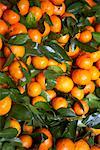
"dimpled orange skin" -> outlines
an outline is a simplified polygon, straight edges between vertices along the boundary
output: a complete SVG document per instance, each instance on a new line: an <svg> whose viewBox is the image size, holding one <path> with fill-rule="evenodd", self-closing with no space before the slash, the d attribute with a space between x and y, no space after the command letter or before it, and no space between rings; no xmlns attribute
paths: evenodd
<svg viewBox="0 0 100 150"><path fill-rule="evenodd" d="M89 71L87 70L79 69L77 69L73 71L72 74L72 80L73 80L75 84L81 85L85 85L89 83L91 80L91 75Z"/></svg>
<svg viewBox="0 0 100 150"><path fill-rule="evenodd" d="M32 137L28 135L23 135L19 137L22 143L23 147L27 148L27 149L31 147L33 142Z"/></svg>
<svg viewBox="0 0 100 150"><path fill-rule="evenodd" d="M60 43L66 44L68 41L70 37L69 34L67 34L62 36L58 39L56 40Z"/></svg>
<svg viewBox="0 0 100 150"><path fill-rule="evenodd" d="M82 139L76 142L75 143L75 150L90 150L90 148L88 144L86 143L88 142L86 142Z"/></svg>
<svg viewBox="0 0 100 150"><path fill-rule="evenodd" d="M42 11L39 7L33 6L34 7L30 7L29 11L32 12L36 19L36 21L39 21L42 16Z"/></svg>
<svg viewBox="0 0 100 150"><path fill-rule="evenodd" d="M10 49L6 46L5 46L3 50L4 51L4 55L5 57L9 57L11 53Z"/></svg>
<svg viewBox="0 0 100 150"><path fill-rule="evenodd" d="M43 56L41 57L37 56L33 56L35 57L32 57L32 62L33 66L37 69L45 69L48 65L48 61L47 57Z"/></svg>
<svg viewBox="0 0 100 150"><path fill-rule="evenodd" d="M25 53L25 47L23 46L19 46L13 45L10 47L12 52L13 52L13 55L14 53L17 58L19 57L23 57Z"/></svg>
<svg viewBox="0 0 100 150"><path fill-rule="evenodd" d="M78 102L75 103L73 107L74 110L77 115L84 115L88 113L89 109L89 107L86 101L82 100L80 100L80 102L83 106L83 109Z"/></svg>
<svg viewBox="0 0 100 150"><path fill-rule="evenodd" d="M79 89L79 88L75 86L71 91L72 96L78 99L79 100L83 99L84 95L84 90L83 89Z"/></svg>
<svg viewBox="0 0 100 150"><path fill-rule="evenodd" d="M12 102L11 98L7 96L8 97L3 98L0 102L0 116L6 115L10 110L11 108Z"/></svg>
<svg viewBox="0 0 100 150"><path fill-rule="evenodd" d="M97 80L98 79L100 75L100 71L94 66L92 66L89 70L89 71L91 75L91 80Z"/></svg>
<svg viewBox="0 0 100 150"><path fill-rule="evenodd" d="M56 92L53 90L49 90L45 91L47 92L51 100L56 97Z"/></svg>
<svg viewBox="0 0 100 150"><path fill-rule="evenodd" d="M62 31L61 30L61 25L62 27L60 18L55 15L54 15L50 17L53 24L54 25L50 27L51 31L55 33Z"/></svg>
<svg viewBox="0 0 100 150"><path fill-rule="evenodd" d="M52 107L56 110L60 108L67 108L68 104L67 100L65 98L61 97L57 97L55 98L51 101Z"/></svg>
<svg viewBox="0 0 100 150"><path fill-rule="evenodd" d="M29 29L28 32L29 37L31 38L33 42L36 42L40 44L42 39L42 34L36 29Z"/></svg>
<svg viewBox="0 0 100 150"><path fill-rule="evenodd" d="M40 72L36 77L36 81L40 84L43 90L46 90L46 86L45 81L46 80L43 72Z"/></svg>
<svg viewBox="0 0 100 150"><path fill-rule="evenodd" d="M32 126L25 124L23 126L23 131L28 132L26 133L31 134L33 131L33 126Z"/></svg>
<svg viewBox="0 0 100 150"><path fill-rule="evenodd" d="M43 133L48 137L45 141L41 143L38 150L47 150L52 147L53 143L53 139L51 134L49 130L45 128L41 128L43 129L36 130L38 131L36 132Z"/></svg>
<svg viewBox="0 0 100 150"><path fill-rule="evenodd" d="M97 51L90 54L90 55L93 62L98 62L96 61L100 60L100 51Z"/></svg>
<svg viewBox="0 0 100 150"><path fill-rule="evenodd" d="M16 128L18 132L17 137L21 132L21 126L17 120L13 119L11 119L10 122L10 127L12 128Z"/></svg>
<svg viewBox="0 0 100 150"><path fill-rule="evenodd" d="M92 145L91 150L100 150L100 148L96 146L93 146Z"/></svg>
<svg viewBox="0 0 100 150"><path fill-rule="evenodd" d="M97 67L99 71L100 69L100 61L99 59L96 63L96 67Z"/></svg>
<svg viewBox="0 0 100 150"><path fill-rule="evenodd" d="M54 6L51 2L47 0L48 1L45 1L41 2L41 9L43 14L46 13L50 16L53 15L54 11Z"/></svg>
<svg viewBox="0 0 100 150"><path fill-rule="evenodd" d="M42 33L42 37L43 37L47 36L50 32L50 28L49 24L44 21L44 23L45 29L43 35Z"/></svg>
<svg viewBox="0 0 100 150"><path fill-rule="evenodd" d="M17 13L12 10L5 10L3 15L3 19L7 22L12 25L12 24L16 24L18 21L19 23L20 17Z"/></svg>
<svg viewBox="0 0 100 150"><path fill-rule="evenodd" d="M65 1L63 0L51 0L51 2L55 5L60 5Z"/></svg>
<svg viewBox="0 0 100 150"><path fill-rule="evenodd" d="M11 36L23 33L23 34L26 33L27 33L27 29L26 28L23 24L19 23L15 23L17 24L13 24L13 25L9 27L9 35Z"/></svg>
<svg viewBox="0 0 100 150"><path fill-rule="evenodd" d="M90 56L91 55L85 54L84 54L80 56L76 59L76 64L79 68L83 69L87 69L87 70L91 68L93 64L93 62Z"/></svg>
<svg viewBox="0 0 100 150"><path fill-rule="evenodd" d="M30 6L29 1L30 0L20 0L17 4L19 10L21 15L23 16L27 14L29 10L29 4Z"/></svg>
<svg viewBox="0 0 100 150"><path fill-rule="evenodd" d="M86 29L91 32L95 32L94 28L91 26L86 26Z"/></svg>
<svg viewBox="0 0 100 150"><path fill-rule="evenodd" d="M75 148L75 146L73 142L72 141L72 140L65 138L58 140L56 146L56 150L74 150Z"/></svg>
<svg viewBox="0 0 100 150"><path fill-rule="evenodd" d="M96 32L100 32L100 23L98 24L96 24L95 29Z"/></svg>
<svg viewBox="0 0 100 150"><path fill-rule="evenodd" d="M93 93L95 89L95 85L93 81L90 81L84 88L84 93L86 94L90 93Z"/></svg>
<svg viewBox="0 0 100 150"><path fill-rule="evenodd" d="M37 82L31 82L28 86L28 87L27 91L29 96L34 97L39 96L37 95L41 95L40 94L42 90L42 89L39 83Z"/></svg>
<svg viewBox="0 0 100 150"><path fill-rule="evenodd" d="M15 61L11 63L9 67L9 72L12 77L18 80L22 78L23 78L24 75L22 71L21 70L20 65L27 70L26 66L25 65L22 61L18 62L19 61ZM15 74L15 72L16 72L16 73Z"/></svg>
<svg viewBox="0 0 100 150"><path fill-rule="evenodd" d="M88 30L84 30L86 31L81 32L79 39L79 41L83 43L87 43L91 41L92 37L92 35L90 31Z"/></svg>
<svg viewBox="0 0 100 150"><path fill-rule="evenodd" d="M64 3L63 2L61 6L58 6L54 5L54 13L55 15L59 15L62 16L65 12L66 7Z"/></svg>
<svg viewBox="0 0 100 150"><path fill-rule="evenodd" d="M48 66L57 66L58 64L58 62L53 59L49 59L48 62Z"/></svg>
<svg viewBox="0 0 100 150"><path fill-rule="evenodd" d="M0 37L0 51L2 48L3 43L2 45L2 39Z"/></svg>
<svg viewBox="0 0 100 150"><path fill-rule="evenodd" d="M32 101L32 105L34 105L38 102L46 102L46 99L44 97L40 96L37 96L33 98Z"/></svg>
<svg viewBox="0 0 100 150"><path fill-rule="evenodd" d="M4 21L0 19L0 34L5 35L8 31L8 26L5 21Z"/></svg>
<svg viewBox="0 0 100 150"><path fill-rule="evenodd" d="M80 49L77 45L76 48L73 52L71 46L69 46L69 52L68 50L67 55L71 57L72 58L76 58L78 55L80 51Z"/></svg>
<svg viewBox="0 0 100 150"><path fill-rule="evenodd" d="M72 80L72 79L67 76L59 76L56 80L56 87L55 88L59 91L66 93L70 92L72 89L74 85L73 81Z"/></svg>

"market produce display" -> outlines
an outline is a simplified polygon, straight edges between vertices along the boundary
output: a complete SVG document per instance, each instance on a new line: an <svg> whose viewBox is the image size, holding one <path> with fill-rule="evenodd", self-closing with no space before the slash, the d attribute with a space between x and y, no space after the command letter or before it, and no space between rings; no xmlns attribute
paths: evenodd
<svg viewBox="0 0 100 150"><path fill-rule="evenodd" d="M0 150L76 150L100 150L100 1L98 0L0 0Z"/></svg>

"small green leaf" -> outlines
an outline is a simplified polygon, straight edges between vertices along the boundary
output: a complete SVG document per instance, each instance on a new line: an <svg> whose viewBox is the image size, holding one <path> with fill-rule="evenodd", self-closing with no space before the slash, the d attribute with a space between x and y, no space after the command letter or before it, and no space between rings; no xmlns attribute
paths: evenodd
<svg viewBox="0 0 100 150"><path fill-rule="evenodd" d="M13 36L9 39L8 43L14 45L22 45L26 43L29 38L28 34L19 34L14 36Z"/></svg>
<svg viewBox="0 0 100 150"><path fill-rule="evenodd" d="M48 38L49 42L51 40L56 40L61 37L61 34L53 33L55 32L50 32L49 36L48 34Z"/></svg>
<svg viewBox="0 0 100 150"><path fill-rule="evenodd" d="M9 113L10 116L18 120L20 120L24 121L28 120L32 118L32 114L31 113L24 105L20 104L14 104L11 109Z"/></svg>
<svg viewBox="0 0 100 150"><path fill-rule="evenodd" d="M18 133L17 129L13 128L6 128L1 131L0 132L0 137L7 138L12 138L16 137L16 136Z"/></svg>
<svg viewBox="0 0 100 150"><path fill-rule="evenodd" d="M96 42L100 43L100 33L98 32L93 32L92 35L93 33L93 37Z"/></svg>
<svg viewBox="0 0 100 150"><path fill-rule="evenodd" d="M49 94L45 91L43 89L40 95L44 97L47 101L48 102L52 101L50 99L50 98Z"/></svg>
<svg viewBox="0 0 100 150"><path fill-rule="evenodd" d="M34 106L39 109L42 109L46 111L52 111L50 105L46 102L37 102L37 104L36 102Z"/></svg>
<svg viewBox="0 0 100 150"><path fill-rule="evenodd" d="M30 6L34 6L41 7L41 5L40 0L30 0Z"/></svg>
<svg viewBox="0 0 100 150"><path fill-rule="evenodd" d="M63 72L63 70L58 66L50 66L46 69L50 70L54 71L54 72L62 74Z"/></svg>
<svg viewBox="0 0 100 150"><path fill-rule="evenodd" d="M15 57L15 56L12 52L9 57L7 59L3 67L6 67L10 65L13 61Z"/></svg>
<svg viewBox="0 0 100 150"><path fill-rule="evenodd" d="M75 42L77 46L78 46L82 49L81 50L88 52L93 52L98 51L96 49L92 47L87 44L82 43L76 40Z"/></svg>
<svg viewBox="0 0 100 150"><path fill-rule="evenodd" d="M76 113L75 115L74 111L71 111L73 110L66 108L68 109L64 108L61 108L57 110L57 113L62 116L65 117L76 117Z"/></svg>
<svg viewBox="0 0 100 150"><path fill-rule="evenodd" d="M10 143L6 142L3 144L2 150L15 150L15 146Z"/></svg>
<svg viewBox="0 0 100 150"><path fill-rule="evenodd" d="M45 21L51 26L54 24L52 22L49 15L45 13L43 17L44 21Z"/></svg>
<svg viewBox="0 0 100 150"><path fill-rule="evenodd" d="M89 145L93 146L95 142L94 140L94 136L93 136L89 138L87 142L88 142Z"/></svg>
<svg viewBox="0 0 100 150"><path fill-rule="evenodd" d="M0 88L0 100L1 100L10 94L9 89L6 89Z"/></svg>
<svg viewBox="0 0 100 150"><path fill-rule="evenodd" d="M55 71L51 70L45 70L44 72L46 79L55 79L59 76L63 74L61 73L56 73Z"/></svg>
<svg viewBox="0 0 100 150"><path fill-rule="evenodd" d="M14 82L13 82L11 78L4 73L0 72L0 84L7 84L11 87L16 87Z"/></svg>
<svg viewBox="0 0 100 150"><path fill-rule="evenodd" d="M49 90L55 88L56 84L56 80L54 79L47 79L46 81L47 87L46 85L47 90Z"/></svg>
<svg viewBox="0 0 100 150"><path fill-rule="evenodd" d="M72 4L67 8L67 10L68 12L76 14L80 12L83 6L84 5L80 2L76 2Z"/></svg>
<svg viewBox="0 0 100 150"><path fill-rule="evenodd" d="M31 12L30 11L26 18L27 29L28 28L35 28L37 26L36 21L36 19L33 13Z"/></svg>

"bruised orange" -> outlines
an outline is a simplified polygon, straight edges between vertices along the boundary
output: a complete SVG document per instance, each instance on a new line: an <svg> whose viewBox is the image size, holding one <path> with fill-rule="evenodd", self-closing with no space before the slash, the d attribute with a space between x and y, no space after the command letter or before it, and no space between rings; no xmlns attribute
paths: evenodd
<svg viewBox="0 0 100 150"><path fill-rule="evenodd" d="M81 85L85 85L89 83L91 80L91 75L89 71L87 70L79 69L75 69L72 73L72 80L73 80L75 84Z"/></svg>
<svg viewBox="0 0 100 150"><path fill-rule="evenodd" d="M12 25L13 24L15 24L19 22L20 18L20 16L15 12L12 10L8 9L4 11L3 18L5 21Z"/></svg>
<svg viewBox="0 0 100 150"><path fill-rule="evenodd" d="M32 105L35 105L35 103L40 102L46 102L46 99L42 96L37 96L33 98L32 101Z"/></svg>
<svg viewBox="0 0 100 150"><path fill-rule="evenodd" d="M28 87L27 91L29 96L34 97L38 96L38 94L39 96L42 90L41 85L37 82L31 82L28 86Z"/></svg>
<svg viewBox="0 0 100 150"><path fill-rule="evenodd" d="M83 99L84 95L84 90L83 89L79 89L79 88L75 86L71 91L72 96L78 99L79 100Z"/></svg>
<svg viewBox="0 0 100 150"><path fill-rule="evenodd" d="M67 138L62 138L64 139L59 139L56 144L56 150L75 150L75 146L72 140Z"/></svg>
<svg viewBox="0 0 100 150"><path fill-rule="evenodd" d="M60 108L67 108L68 104L67 100L65 98L61 97L57 97L55 98L51 101L52 107L56 110Z"/></svg>
<svg viewBox="0 0 100 150"><path fill-rule="evenodd" d="M31 136L27 135L23 135L19 137L22 143L23 147L28 148L30 148L32 145L33 141Z"/></svg>
<svg viewBox="0 0 100 150"><path fill-rule="evenodd" d="M48 61L47 57L43 56L41 57L37 56L33 56L35 57L32 57L32 62L33 66L37 69L45 69L48 65Z"/></svg>
<svg viewBox="0 0 100 150"><path fill-rule="evenodd" d="M23 16L27 14L29 10L29 0L20 0L17 4L19 10L21 15Z"/></svg>
<svg viewBox="0 0 100 150"><path fill-rule="evenodd" d="M31 38L33 42L36 42L40 44L42 39L42 34L38 31L40 30L34 29L29 29L28 32L29 37Z"/></svg>
<svg viewBox="0 0 100 150"><path fill-rule="evenodd" d="M60 18L55 15L53 15L50 17L53 24L51 27L50 27L52 32L56 33L61 31L61 25L62 27Z"/></svg>
<svg viewBox="0 0 100 150"><path fill-rule="evenodd" d="M10 110L11 108L12 102L11 98L7 96L8 97L6 97L1 100L0 101L0 116L6 115Z"/></svg>
<svg viewBox="0 0 100 150"><path fill-rule="evenodd" d="M74 106L73 107L74 110L77 115L84 115L88 113L89 109L89 107L86 101L82 100L81 99L79 104L79 102L75 102ZM80 102L82 104L83 108L81 107Z"/></svg>

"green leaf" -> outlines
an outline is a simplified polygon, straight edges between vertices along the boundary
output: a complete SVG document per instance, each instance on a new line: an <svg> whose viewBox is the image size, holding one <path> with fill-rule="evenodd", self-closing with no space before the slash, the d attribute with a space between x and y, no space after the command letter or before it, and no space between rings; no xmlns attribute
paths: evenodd
<svg viewBox="0 0 100 150"><path fill-rule="evenodd" d="M48 102L52 101L50 100L50 96L49 95L46 91L42 90L41 94L39 94L45 98L47 102Z"/></svg>
<svg viewBox="0 0 100 150"><path fill-rule="evenodd" d="M35 139L36 138L42 139L39 141L38 140L38 144L39 144L43 142L47 139L47 136L46 135L42 133L35 132L30 136L33 136L31 137Z"/></svg>
<svg viewBox="0 0 100 150"><path fill-rule="evenodd" d="M16 137L16 136L18 133L17 129L13 128L5 128L7 129L2 129L4 130L0 131L0 137L7 138L12 138Z"/></svg>
<svg viewBox="0 0 100 150"><path fill-rule="evenodd" d="M14 36L13 36L9 39L8 43L14 45L22 45L26 43L29 38L28 34L19 34Z"/></svg>
<svg viewBox="0 0 100 150"><path fill-rule="evenodd" d="M98 112L88 115L85 119L84 118L82 122L84 122L82 123L89 127L96 128L98 128L99 130L100 126L100 113Z"/></svg>
<svg viewBox="0 0 100 150"><path fill-rule="evenodd" d="M46 111L52 111L51 108L51 106L46 102L37 102L37 104L36 102L34 106L39 109L42 109Z"/></svg>
<svg viewBox="0 0 100 150"><path fill-rule="evenodd" d="M93 94L89 94L86 96L86 100L90 108L94 109L95 108L99 108L100 110L100 98L96 96Z"/></svg>
<svg viewBox="0 0 100 150"><path fill-rule="evenodd" d="M76 133L77 121L70 121L65 129L65 131L63 133L62 137L65 138L69 138L73 140L75 140L76 136Z"/></svg>
<svg viewBox="0 0 100 150"><path fill-rule="evenodd" d="M100 98L100 87L97 87L99 88L95 88L97 89L95 90L96 96Z"/></svg>
<svg viewBox="0 0 100 150"><path fill-rule="evenodd" d="M93 136L89 138L87 142L88 142L89 145L93 146L95 142L94 140L94 136Z"/></svg>
<svg viewBox="0 0 100 150"><path fill-rule="evenodd" d="M3 144L2 150L15 150L15 146L10 143L6 142Z"/></svg>
<svg viewBox="0 0 100 150"><path fill-rule="evenodd" d="M93 37L96 42L100 43L100 33L98 32L93 32L92 35L93 33Z"/></svg>
<svg viewBox="0 0 100 150"><path fill-rule="evenodd" d="M26 18L27 29L28 28L36 28L37 24L36 23L36 19L33 13L31 12L30 11Z"/></svg>
<svg viewBox="0 0 100 150"><path fill-rule="evenodd" d="M46 82L47 86L46 84L47 91L48 90L55 88L56 84L56 80L54 79L47 79Z"/></svg>
<svg viewBox="0 0 100 150"><path fill-rule="evenodd" d="M5 118L2 116L0 116L0 130L2 130L4 126L5 122Z"/></svg>
<svg viewBox="0 0 100 150"><path fill-rule="evenodd" d="M45 70L44 72L46 80L47 79L55 79L59 76L63 74L61 73L56 73L55 71L51 70Z"/></svg>
<svg viewBox="0 0 100 150"><path fill-rule="evenodd" d="M71 60L66 53L64 49L57 44L53 42L50 42L46 45L40 46L40 48L43 54L49 58L52 58L59 62L63 62Z"/></svg>
<svg viewBox="0 0 100 150"><path fill-rule="evenodd" d="M10 65L13 61L15 57L15 56L12 52L9 57L7 59L3 67L6 67Z"/></svg>
<svg viewBox="0 0 100 150"><path fill-rule="evenodd" d="M43 20L47 22L51 27L53 24L51 20L49 15L45 13L43 17Z"/></svg>
<svg viewBox="0 0 100 150"><path fill-rule="evenodd" d="M49 42L51 40L56 40L61 37L61 34L53 33L55 32L50 32L49 36L48 34L48 38Z"/></svg>
<svg viewBox="0 0 100 150"><path fill-rule="evenodd" d="M63 72L63 70L58 66L50 66L46 69L50 70L54 71L54 72L62 74Z"/></svg>
<svg viewBox="0 0 100 150"><path fill-rule="evenodd" d="M35 6L40 7L41 5L40 0L30 0L30 6Z"/></svg>
<svg viewBox="0 0 100 150"><path fill-rule="evenodd" d="M57 110L57 113L62 116L65 117L76 117L76 113L75 115L74 111L71 111L73 110L66 108L68 109L64 108L61 108Z"/></svg>
<svg viewBox="0 0 100 150"><path fill-rule="evenodd" d="M9 89L6 89L0 88L0 100L1 100L10 94Z"/></svg>
<svg viewBox="0 0 100 150"><path fill-rule="evenodd" d="M82 49L81 50L88 52L93 52L98 51L96 49L92 47L87 44L82 43L76 40L75 42L77 46L78 46Z"/></svg>
<svg viewBox="0 0 100 150"><path fill-rule="evenodd" d="M13 82L11 78L4 73L0 72L0 84L7 84L11 87L16 87L14 82Z"/></svg>
<svg viewBox="0 0 100 150"><path fill-rule="evenodd" d="M80 2L76 2L72 4L67 8L67 10L68 12L76 14L80 12L80 11L83 7L83 4Z"/></svg>
<svg viewBox="0 0 100 150"><path fill-rule="evenodd" d="M20 120L24 121L28 120L32 118L32 114L31 113L24 105L20 104L14 104L11 109L9 115L14 118L18 120Z"/></svg>

